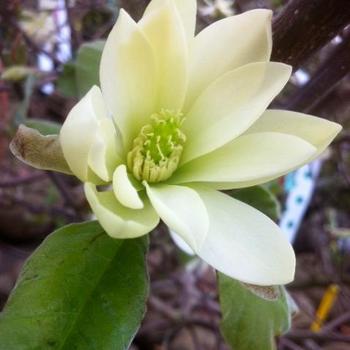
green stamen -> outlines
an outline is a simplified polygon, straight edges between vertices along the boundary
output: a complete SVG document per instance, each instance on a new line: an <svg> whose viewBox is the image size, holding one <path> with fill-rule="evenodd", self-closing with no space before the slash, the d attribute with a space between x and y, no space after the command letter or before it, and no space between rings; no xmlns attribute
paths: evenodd
<svg viewBox="0 0 350 350"><path fill-rule="evenodd" d="M177 168L180 160L186 138L180 129L183 122L182 113L174 113L165 109L160 112L151 116L151 123L143 126L139 134L133 142L133 148L128 154L127 159L128 167L138 181L144 180L151 183L160 182L169 178Z"/></svg>

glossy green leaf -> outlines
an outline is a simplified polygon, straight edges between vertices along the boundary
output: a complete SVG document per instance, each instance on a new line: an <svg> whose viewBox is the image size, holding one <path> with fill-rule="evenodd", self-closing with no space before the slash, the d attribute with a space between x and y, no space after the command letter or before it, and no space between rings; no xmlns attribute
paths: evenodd
<svg viewBox="0 0 350 350"><path fill-rule="evenodd" d="M78 92L79 96L81 97L85 95L93 85L99 85L99 66L103 48L106 41L99 40L89 43L83 44L80 48L77 55L76 66L76 80Z"/></svg>
<svg viewBox="0 0 350 350"><path fill-rule="evenodd" d="M248 204L262 212L266 215L270 217L271 219L275 220L279 219L281 210L280 205L278 201L274 195L267 189L262 186L252 186L254 187L244 188L227 192L233 197Z"/></svg>
<svg viewBox="0 0 350 350"><path fill-rule="evenodd" d="M287 331L290 326L290 312L287 299L287 295L283 287L264 287L248 286L244 285L239 282L219 273L218 275L220 300L222 315L221 330L228 344L235 350L272 350L276 349L275 336L280 335Z"/></svg>
<svg viewBox="0 0 350 350"><path fill-rule="evenodd" d="M69 350L87 350L91 349L116 350L127 349L138 328L145 311L145 300L148 293L148 277L145 265L145 255L147 248L147 237L129 240L116 240L109 237L96 221L67 226L58 230L48 237L25 265L14 290L0 318L0 350L48 350L52 349Z"/></svg>

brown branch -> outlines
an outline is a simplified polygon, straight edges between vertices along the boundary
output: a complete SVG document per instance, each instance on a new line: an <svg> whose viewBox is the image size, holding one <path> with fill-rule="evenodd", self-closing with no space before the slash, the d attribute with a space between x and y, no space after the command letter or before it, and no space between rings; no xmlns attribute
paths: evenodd
<svg viewBox="0 0 350 350"><path fill-rule="evenodd" d="M272 60L291 64L295 70L299 68L314 53L326 44L350 22L350 5L348 0L291 0L276 18L273 23L273 27L274 49L272 55Z"/></svg>
<svg viewBox="0 0 350 350"><path fill-rule="evenodd" d="M350 48L350 30L339 45L338 44L334 51L318 69L314 74L311 80L303 87L299 89L295 95L291 97L287 106L287 109L291 109L301 111L307 113L316 108L319 104L348 73L350 70L350 60L349 56Z"/></svg>

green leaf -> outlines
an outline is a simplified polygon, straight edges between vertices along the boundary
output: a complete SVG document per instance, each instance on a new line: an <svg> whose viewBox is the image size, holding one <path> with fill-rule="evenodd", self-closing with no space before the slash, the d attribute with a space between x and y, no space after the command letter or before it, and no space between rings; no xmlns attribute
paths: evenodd
<svg viewBox="0 0 350 350"><path fill-rule="evenodd" d="M60 93L67 97L74 97L78 96L77 84L76 79L76 67L74 62L68 62L63 66L63 70L59 76L57 80L57 88Z"/></svg>
<svg viewBox="0 0 350 350"><path fill-rule="evenodd" d="M7 68L2 72L1 77L2 80L13 81L17 82L26 78L30 75L34 74L38 71L36 69L31 67L20 65L14 65L12 66Z"/></svg>
<svg viewBox="0 0 350 350"><path fill-rule="evenodd" d="M84 96L89 90L93 85L99 85L99 66L103 48L106 41L99 40L84 44L79 49L76 62L76 78L78 93L80 97Z"/></svg>
<svg viewBox="0 0 350 350"><path fill-rule="evenodd" d="M274 337L283 333L289 329L291 317L286 293L283 287L267 287L247 286L218 272L219 292L222 315L221 330L228 344L235 350L249 350L256 349L271 350L276 349Z"/></svg>
<svg viewBox="0 0 350 350"><path fill-rule="evenodd" d="M229 194L233 197L248 204L262 212L266 215L270 217L271 219L275 220L279 219L281 210L280 205L278 201L274 195L267 189L261 186L255 186L236 190L229 191Z"/></svg>
<svg viewBox="0 0 350 350"><path fill-rule="evenodd" d="M112 350L120 350L128 348L138 328L145 311L145 300L148 293L148 277L145 264L145 258L148 242L147 238L120 240L110 238L96 221L67 226L58 230L48 237L25 265L16 286L0 318L0 350L32 350L36 349L83 350L95 349Z"/></svg>
<svg viewBox="0 0 350 350"><path fill-rule="evenodd" d="M51 121L32 118L33 119L27 119L25 123L26 126L30 128L34 129L38 131L43 135L56 135L60 133L61 125L58 123Z"/></svg>

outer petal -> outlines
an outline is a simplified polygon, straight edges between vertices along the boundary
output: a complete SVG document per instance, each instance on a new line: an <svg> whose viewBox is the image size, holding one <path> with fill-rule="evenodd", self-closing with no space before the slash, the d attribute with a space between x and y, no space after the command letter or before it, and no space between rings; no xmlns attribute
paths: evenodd
<svg viewBox="0 0 350 350"><path fill-rule="evenodd" d="M128 177L127 170L125 165L119 165L115 171L113 177L113 189L116 197L122 205L132 209L142 209L144 206L142 201L137 191L133 185Z"/></svg>
<svg viewBox="0 0 350 350"><path fill-rule="evenodd" d="M206 236L209 224L207 212L203 203L197 192L190 188L182 186L172 186L166 185L150 186L146 184L146 188L148 196L153 206L161 218L169 227L171 229L175 231L194 249L200 247Z"/></svg>
<svg viewBox="0 0 350 350"><path fill-rule="evenodd" d="M184 252L189 255L195 255L194 251L192 249L177 233L170 229L169 230L170 235L174 242L178 247L180 249Z"/></svg>
<svg viewBox="0 0 350 350"><path fill-rule="evenodd" d="M196 188L196 190L204 202L208 212L210 225L208 233L205 240L199 249L195 249L196 254L216 269L229 276L244 282L259 285L276 285L289 283L293 280L295 268L295 256L291 246L277 225L264 214L244 203L234 199L222 193L212 190Z"/></svg>
<svg viewBox="0 0 350 350"><path fill-rule="evenodd" d="M273 99L282 89L288 81L292 70L290 66L281 63L267 62L259 62L246 65L223 75L209 86L200 96L196 101L191 109L186 115L186 119L183 125L183 130L187 137L187 141L182 159L182 164L220 147L241 134L253 124L265 110Z"/></svg>
<svg viewBox="0 0 350 350"><path fill-rule="evenodd" d="M154 111L157 92L157 79L155 57L151 46L142 31L124 10L121 10L117 22L109 35L104 48L101 60L100 69L100 77L103 94L121 132L124 139L124 143L127 147Z"/></svg>
<svg viewBox="0 0 350 350"><path fill-rule="evenodd" d="M184 101L187 86L188 74L188 46L183 25L173 0L164 0L157 10L152 11L149 15L142 18L139 24L149 41L156 55L156 60L159 77L158 84L158 101L157 108L152 112L156 112L162 108L176 111L181 109Z"/></svg>
<svg viewBox="0 0 350 350"><path fill-rule="evenodd" d="M181 167L171 179L172 183L199 182L226 182L230 183L230 188L236 188L236 183L240 184L244 182L254 181L258 183L267 177L271 177L276 178L283 175L312 157L317 152L316 148L309 143L296 136L285 134L269 132L259 133L244 135L236 139L230 143L219 149L214 151L207 155L192 161Z"/></svg>
<svg viewBox="0 0 350 350"><path fill-rule="evenodd" d="M186 111L195 99L208 85L212 81L216 80L219 76L238 67L252 62L269 61L272 46L271 27L271 22L272 12L268 10L252 10L239 15L230 17L216 22L206 28L195 37L190 64L190 82L186 104Z"/></svg>
<svg viewBox="0 0 350 350"><path fill-rule="evenodd" d="M113 192L109 191L105 192L98 192L93 184L89 183L85 183L85 194L92 210L103 228L111 237L121 239L134 238L146 234L156 227L159 221L159 217L153 209L148 201L145 200L143 210L135 210L129 209L120 204L115 197Z"/></svg>
<svg viewBox="0 0 350 350"><path fill-rule="evenodd" d="M121 136L117 132L112 120L108 118L104 118L99 121L99 126L96 130L95 139L91 147L89 154L88 163L91 169L103 180L107 182L111 180L113 172L116 166L122 162L122 151Z"/></svg>
<svg viewBox="0 0 350 350"><path fill-rule="evenodd" d="M62 127L60 133L60 141L65 158L73 173L83 181L88 181L90 172L89 165L91 165L95 172L103 179L108 180L108 171L113 165L117 165L119 158L120 151L117 144L117 138L113 124L107 115L101 93L98 87L94 86L78 104L73 107ZM109 129L108 133L109 137L106 137L106 125Z"/></svg>
<svg viewBox="0 0 350 350"><path fill-rule="evenodd" d="M176 7L180 15L188 41L191 41L194 37L196 21L197 5L197 0L173 0ZM151 12L156 11L164 4L164 0L152 0L145 10L144 17L150 14Z"/></svg>
<svg viewBox="0 0 350 350"><path fill-rule="evenodd" d="M247 131L246 133L266 132L269 131L289 134L297 136L308 142L317 148L317 152L315 157L321 154L329 145L341 130L342 126L336 123L318 117L296 112L281 110L267 110Z"/></svg>

